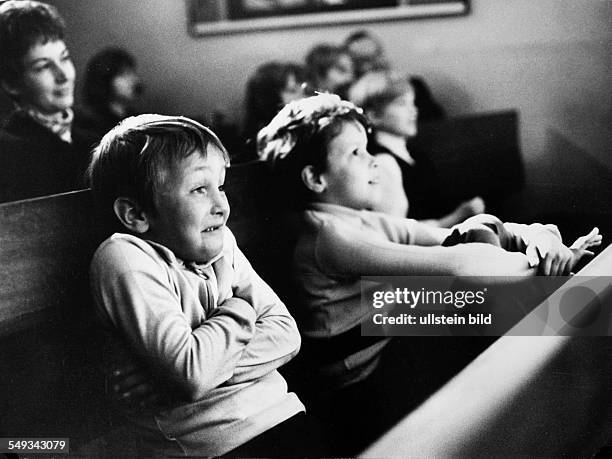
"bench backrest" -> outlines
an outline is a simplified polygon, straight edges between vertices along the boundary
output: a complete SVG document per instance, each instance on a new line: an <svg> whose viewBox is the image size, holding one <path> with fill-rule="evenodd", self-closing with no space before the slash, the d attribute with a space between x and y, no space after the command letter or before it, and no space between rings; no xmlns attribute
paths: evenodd
<svg viewBox="0 0 612 459"><path fill-rule="evenodd" d="M505 212L505 203L508 198L521 190L524 183L524 173L520 145L518 122L518 115L515 110L491 113L470 115L427 123L420 126L417 136L409 142L409 148L430 163L437 183L431 184L443 207L452 208L462 201L478 195L482 196L487 204L488 211L496 215Z"/></svg>
<svg viewBox="0 0 612 459"><path fill-rule="evenodd" d="M1 405L0 432L3 436L28 436L29 432L42 436L79 436L98 429L101 419L95 408L102 406L103 383L94 377L94 369L88 364L90 347L83 345L94 338L91 332L93 315L89 309L87 271L88 262L97 241L95 226L92 221L90 192L74 192L55 196L0 205L0 314L0 366L3 376L0 380Z"/></svg>

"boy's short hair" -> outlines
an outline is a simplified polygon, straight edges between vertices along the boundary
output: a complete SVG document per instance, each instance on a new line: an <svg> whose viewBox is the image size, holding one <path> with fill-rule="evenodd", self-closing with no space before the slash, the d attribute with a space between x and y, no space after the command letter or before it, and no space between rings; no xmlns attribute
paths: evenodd
<svg viewBox="0 0 612 459"><path fill-rule="evenodd" d="M156 196L166 177L166 173L180 161L197 151L205 156L209 145L214 145L220 150L225 161L229 164L229 155L219 139L210 129L186 117L145 114L125 119L105 135L93 152L88 172L88 179L97 203L104 213L111 212L116 198L123 197L134 199L145 211L155 212Z"/></svg>
<svg viewBox="0 0 612 459"><path fill-rule="evenodd" d="M23 73L23 67L22 60L29 49L38 43L43 43L56 40L64 40L65 24L55 7L44 3L28 0L9 0L0 3L0 81L6 81L12 83L17 82Z"/></svg>
<svg viewBox="0 0 612 459"><path fill-rule="evenodd" d="M336 95L325 93L292 102L286 105L257 136L257 146L259 158L271 164L275 170L283 195L293 197L293 202L284 204L300 207L309 201L311 194L300 179L303 168L310 165L318 173L324 173L327 166L328 144L340 131L344 123L351 122L362 124L367 133L370 129L370 123L362 110L350 102L342 100Z"/></svg>
<svg viewBox="0 0 612 459"><path fill-rule="evenodd" d="M354 83L349 90L348 99L356 105L361 107L367 113L371 113L380 114L385 107L398 97L413 90L408 78L395 73L381 71L367 73Z"/></svg>

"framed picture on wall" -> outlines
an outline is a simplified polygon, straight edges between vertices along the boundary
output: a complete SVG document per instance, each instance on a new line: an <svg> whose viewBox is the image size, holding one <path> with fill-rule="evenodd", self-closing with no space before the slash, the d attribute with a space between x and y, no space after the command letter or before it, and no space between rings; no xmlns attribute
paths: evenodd
<svg viewBox="0 0 612 459"><path fill-rule="evenodd" d="M421 18L441 16L464 15L469 12L470 4L469 0L188 0L190 30L196 36L270 29L290 28L304 26L366 22L412 18Z"/></svg>

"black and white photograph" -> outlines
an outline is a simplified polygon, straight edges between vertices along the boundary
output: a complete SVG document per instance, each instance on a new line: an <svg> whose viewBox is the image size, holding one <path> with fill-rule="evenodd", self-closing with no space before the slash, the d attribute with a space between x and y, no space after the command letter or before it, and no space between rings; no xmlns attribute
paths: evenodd
<svg viewBox="0 0 612 459"><path fill-rule="evenodd" d="M612 0L0 0L0 458L465 458L608 458L612 449Z"/></svg>

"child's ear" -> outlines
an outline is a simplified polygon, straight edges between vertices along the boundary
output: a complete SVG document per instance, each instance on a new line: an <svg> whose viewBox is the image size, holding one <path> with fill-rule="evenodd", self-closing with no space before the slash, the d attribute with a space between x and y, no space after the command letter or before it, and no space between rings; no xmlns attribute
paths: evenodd
<svg viewBox="0 0 612 459"><path fill-rule="evenodd" d="M308 189L316 193L322 193L326 188L326 182L323 176L315 171L313 165L308 165L302 169L301 176L304 183Z"/></svg>
<svg viewBox="0 0 612 459"><path fill-rule="evenodd" d="M123 197L120 197L115 200L113 207L116 215L124 226L130 231L138 234L142 234L148 231L149 227L149 218L140 205L132 199Z"/></svg>

